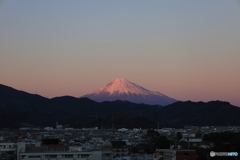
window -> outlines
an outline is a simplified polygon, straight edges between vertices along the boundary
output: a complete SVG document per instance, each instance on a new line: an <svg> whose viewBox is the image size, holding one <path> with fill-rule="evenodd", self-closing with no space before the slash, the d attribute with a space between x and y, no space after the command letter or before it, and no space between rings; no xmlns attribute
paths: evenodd
<svg viewBox="0 0 240 160"><path fill-rule="evenodd" d="M189 156L189 153L183 153L184 156Z"/></svg>
<svg viewBox="0 0 240 160"><path fill-rule="evenodd" d="M82 153L81 158L88 158L90 156L87 154L83 154Z"/></svg>
<svg viewBox="0 0 240 160"><path fill-rule="evenodd" d="M39 155L30 155L32 156L28 156L28 158L41 158L41 156Z"/></svg>
<svg viewBox="0 0 240 160"><path fill-rule="evenodd" d="M57 158L57 155L45 155L45 158Z"/></svg>
<svg viewBox="0 0 240 160"><path fill-rule="evenodd" d="M62 158L73 158L73 155L62 155Z"/></svg>

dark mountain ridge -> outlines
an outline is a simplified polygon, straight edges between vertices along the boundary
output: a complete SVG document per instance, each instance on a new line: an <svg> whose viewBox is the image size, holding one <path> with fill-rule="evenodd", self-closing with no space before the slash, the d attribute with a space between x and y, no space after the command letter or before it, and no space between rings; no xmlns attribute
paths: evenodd
<svg viewBox="0 0 240 160"><path fill-rule="evenodd" d="M177 102L164 107L161 107L143 104L137 104L126 101L122 101L118 100L110 102L107 101L103 102L96 102L87 98L77 98L69 96L58 97L50 99L37 95L21 91L2 85L0 85L0 127L16 128L20 126L19 123L29 123L38 126L47 126L51 125L54 126L56 121L64 125L65 124L78 127L89 125L98 124L99 118L103 119L117 112L127 115L120 121L119 119L119 127L128 126L146 126L147 123L150 129L152 125L158 122L164 125L196 125L200 126L211 125L216 125L220 126L227 125L240 125L240 108L232 105L228 102L215 101L207 102L193 102L189 101L183 102ZM139 117L143 117L139 121L137 120ZM109 122L106 118L105 122ZM128 118L128 122L124 120ZM78 125L75 124L78 120Z"/></svg>
<svg viewBox="0 0 240 160"><path fill-rule="evenodd" d="M171 124L192 125L199 125L203 126L210 125L220 125L218 126L225 125L239 125L240 123L240 108L232 105L228 102L217 101L203 102L195 102L187 101L185 102L177 102L173 104L167 106L156 112L159 116L156 120L163 122L161 123Z"/></svg>

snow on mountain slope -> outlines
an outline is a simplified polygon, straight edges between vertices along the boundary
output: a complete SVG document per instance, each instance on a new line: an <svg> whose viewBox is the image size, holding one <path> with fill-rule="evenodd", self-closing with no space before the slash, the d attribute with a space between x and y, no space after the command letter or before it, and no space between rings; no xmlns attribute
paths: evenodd
<svg viewBox="0 0 240 160"><path fill-rule="evenodd" d="M175 102L178 101L174 99L162 94L158 92L154 92L146 89L127 80L122 78L118 78L109 83L105 86L97 90L92 93L82 96L82 97L86 97L98 102L108 101L121 100L126 100L135 103L141 103L155 105L160 105L164 106Z"/></svg>

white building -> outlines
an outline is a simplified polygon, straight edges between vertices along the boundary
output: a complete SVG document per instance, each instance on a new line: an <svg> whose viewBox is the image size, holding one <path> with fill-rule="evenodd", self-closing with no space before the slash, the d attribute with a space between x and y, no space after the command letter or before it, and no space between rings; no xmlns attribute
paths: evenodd
<svg viewBox="0 0 240 160"><path fill-rule="evenodd" d="M14 148L14 143L10 142L0 142L0 156L3 160L6 156L6 158L9 157L14 156L14 155L16 152L16 148Z"/></svg>
<svg viewBox="0 0 240 160"><path fill-rule="evenodd" d="M112 151L108 150L94 151L83 151L83 150L79 148L75 148L75 147L70 150L66 147L61 147L57 146L53 147L44 146L38 147L26 147L26 143L23 141L19 141L18 143L17 156L17 160L112 160L113 156Z"/></svg>

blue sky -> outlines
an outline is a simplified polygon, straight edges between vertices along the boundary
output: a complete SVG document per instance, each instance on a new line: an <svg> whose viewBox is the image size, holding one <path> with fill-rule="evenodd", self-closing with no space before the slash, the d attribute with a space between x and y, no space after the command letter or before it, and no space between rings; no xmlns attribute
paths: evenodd
<svg viewBox="0 0 240 160"><path fill-rule="evenodd" d="M209 1L205 0L199 1L181 0L161 1L157 0L145 1L141 0L135 1L110 0L106 1L92 0L74 1L70 0L34 1L29 0L13 1L1 0L0 8L0 83L32 93L37 93L47 97L63 96L64 95L81 96L97 89L116 78L125 78L150 90L158 91L171 97L181 100L203 101L218 100L228 101L240 107L240 99L239 95L240 89L240 31L240 1L213 0Z"/></svg>

